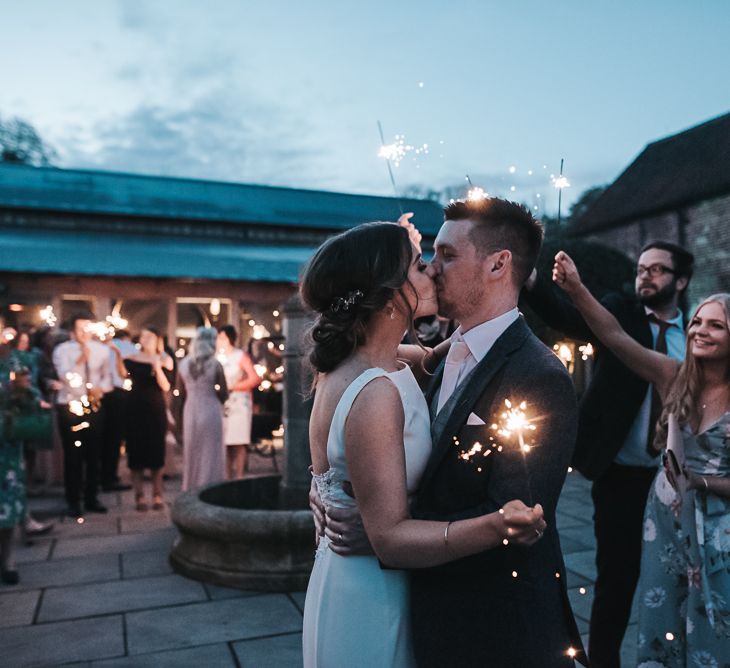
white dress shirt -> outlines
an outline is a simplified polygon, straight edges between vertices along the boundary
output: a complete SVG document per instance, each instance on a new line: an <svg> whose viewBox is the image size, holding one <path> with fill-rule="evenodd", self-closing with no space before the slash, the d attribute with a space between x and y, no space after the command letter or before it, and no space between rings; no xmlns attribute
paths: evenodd
<svg viewBox="0 0 730 668"><path fill-rule="evenodd" d="M71 340L58 345L53 352L53 362L63 387L57 394L56 404L67 404L72 400L78 400L88 392L87 382L106 393L113 389L113 384L109 349L104 345L96 341L90 341L87 345L90 354L86 364L77 362L81 354L81 346L77 341Z"/></svg>
<svg viewBox="0 0 730 668"><path fill-rule="evenodd" d="M472 328L464 333L460 325L451 336L451 347L447 356L437 406L437 414L441 410L455 390L474 368L487 354L496 341L519 316L519 309L515 307L509 311Z"/></svg>

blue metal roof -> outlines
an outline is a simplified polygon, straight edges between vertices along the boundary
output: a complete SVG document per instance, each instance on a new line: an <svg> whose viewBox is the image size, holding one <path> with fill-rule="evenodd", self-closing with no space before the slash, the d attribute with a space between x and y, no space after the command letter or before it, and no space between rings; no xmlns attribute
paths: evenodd
<svg viewBox="0 0 730 668"><path fill-rule="evenodd" d="M189 220L227 222L326 230L343 230L369 220L397 220L401 209L415 212L414 221L425 235L434 237L443 220L441 207L434 201L370 196L276 187L108 172L34 167L0 163L0 208L5 208Z"/></svg>
<svg viewBox="0 0 730 668"><path fill-rule="evenodd" d="M315 250L304 247L242 245L225 241L143 235L121 235L110 233L75 233L51 230L17 230L0 229L0 271L166 278L214 279L240 281L297 282L301 268Z"/></svg>

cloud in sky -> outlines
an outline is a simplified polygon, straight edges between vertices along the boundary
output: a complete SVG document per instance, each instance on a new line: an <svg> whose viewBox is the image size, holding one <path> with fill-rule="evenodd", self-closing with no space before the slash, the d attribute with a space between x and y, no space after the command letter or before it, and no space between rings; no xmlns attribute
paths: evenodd
<svg viewBox="0 0 730 668"><path fill-rule="evenodd" d="M187 105L174 108L151 105L141 105L130 112L113 118L106 118L86 127L78 126L57 142L63 164L69 166L210 179L286 185L313 186L312 167L320 162L321 154L317 148L308 144L303 121L279 109L256 103L242 104L225 90L216 90L197 98Z"/></svg>

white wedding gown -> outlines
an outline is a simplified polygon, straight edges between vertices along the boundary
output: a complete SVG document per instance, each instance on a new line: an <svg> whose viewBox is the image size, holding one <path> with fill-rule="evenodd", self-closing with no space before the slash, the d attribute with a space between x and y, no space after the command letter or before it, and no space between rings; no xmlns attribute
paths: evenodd
<svg viewBox="0 0 730 668"><path fill-rule="evenodd" d="M328 548L329 540L325 537L320 540L306 596L303 629L303 655L305 668L372 668L407 667L415 665L410 631L409 578L407 571L382 569L375 556L339 556ZM345 390L335 410L327 441L328 472L313 476L325 506L352 507L357 503L342 490L342 482L349 479L344 446L345 422L355 398L370 381L379 377L388 377L398 389L403 405L405 419L403 439L405 448L408 495L415 493L431 452L430 422L427 403L409 367L390 373L378 368L367 369Z"/></svg>

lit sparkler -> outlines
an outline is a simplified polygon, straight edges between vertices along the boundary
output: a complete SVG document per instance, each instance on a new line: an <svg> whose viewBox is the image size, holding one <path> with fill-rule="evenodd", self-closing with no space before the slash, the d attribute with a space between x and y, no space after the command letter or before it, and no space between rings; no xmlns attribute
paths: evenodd
<svg viewBox="0 0 730 668"><path fill-rule="evenodd" d="M527 403L523 401L516 405L508 398L504 402L506 410L502 413L498 422L491 425L491 429L503 438L509 440L516 435L525 471L528 495L528 505L533 506L532 494L529 471L527 464L526 456L534 446L526 440L526 432L531 432L536 430L535 426L526 415Z"/></svg>
<svg viewBox="0 0 730 668"><path fill-rule="evenodd" d="M561 158L560 167L560 172L557 178L553 177L553 184L556 189L558 189L559 196L558 203L558 226L561 221L561 207L562 193L563 189L570 186L568 179L563 175L563 171L564 159Z"/></svg>
<svg viewBox="0 0 730 668"><path fill-rule="evenodd" d="M53 305L48 305L45 307L40 309L39 315L42 320L50 327L54 327L57 321L57 317L54 312Z"/></svg>

